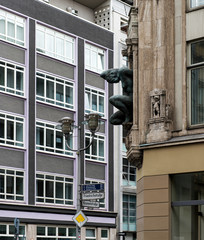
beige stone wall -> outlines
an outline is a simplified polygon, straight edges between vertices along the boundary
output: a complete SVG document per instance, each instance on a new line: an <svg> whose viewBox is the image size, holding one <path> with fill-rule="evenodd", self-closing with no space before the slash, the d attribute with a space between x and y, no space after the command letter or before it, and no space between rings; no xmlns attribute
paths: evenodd
<svg viewBox="0 0 204 240"><path fill-rule="evenodd" d="M170 208L169 183L169 175L159 175L157 176L150 176L144 177L137 182L137 240L169 240L170 238L169 208Z"/></svg>
<svg viewBox="0 0 204 240"><path fill-rule="evenodd" d="M139 20L138 24L139 32L138 30L139 42L139 74L138 78L139 84L139 120L140 142L143 143L145 142L148 129L148 121L150 118L150 101L149 92L156 88L167 90L167 103L174 107L174 34L174 1L170 0L138 0L138 6ZM173 120L172 110L169 117Z"/></svg>

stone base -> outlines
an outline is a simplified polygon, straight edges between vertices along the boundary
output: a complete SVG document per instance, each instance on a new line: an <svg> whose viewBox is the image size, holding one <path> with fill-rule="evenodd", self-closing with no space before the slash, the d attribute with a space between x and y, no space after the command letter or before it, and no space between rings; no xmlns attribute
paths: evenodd
<svg viewBox="0 0 204 240"><path fill-rule="evenodd" d="M172 127L172 121L165 118L160 118L156 119L150 119L149 124L149 131L146 137L146 142L149 143L156 142L160 142L168 140L172 137L172 131L171 133Z"/></svg>

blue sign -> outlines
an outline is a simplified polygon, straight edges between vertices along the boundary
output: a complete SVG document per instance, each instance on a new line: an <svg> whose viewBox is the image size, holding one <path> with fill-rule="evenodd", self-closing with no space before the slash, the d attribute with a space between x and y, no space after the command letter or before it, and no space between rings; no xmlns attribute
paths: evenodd
<svg viewBox="0 0 204 240"><path fill-rule="evenodd" d="M104 184L103 183L99 183L97 184L88 184L82 185L82 191L104 191Z"/></svg>

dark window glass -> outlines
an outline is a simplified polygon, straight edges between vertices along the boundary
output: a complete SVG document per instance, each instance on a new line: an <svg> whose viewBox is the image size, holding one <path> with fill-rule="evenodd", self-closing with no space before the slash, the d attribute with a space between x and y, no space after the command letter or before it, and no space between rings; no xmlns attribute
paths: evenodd
<svg viewBox="0 0 204 240"><path fill-rule="evenodd" d="M37 180L37 196L43 197L44 195L44 185L43 182L44 184L43 180Z"/></svg>
<svg viewBox="0 0 204 240"><path fill-rule="evenodd" d="M14 123L11 121L7 121L7 139L15 140L14 139Z"/></svg>
<svg viewBox="0 0 204 240"><path fill-rule="evenodd" d="M10 176L6 176L7 191L7 193L15 194L14 193L14 177Z"/></svg>
<svg viewBox="0 0 204 240"><path fill-rule="evenodd" d="M46 197L52 197L53 198L54 185L53 182L47 181L46 182Z"/></svg>
<svg viewBox="0 0 204 240"><path fill-rule="evenodd" d="M4 120L2 119L0 119L0 138L4 138Z"/></svg>

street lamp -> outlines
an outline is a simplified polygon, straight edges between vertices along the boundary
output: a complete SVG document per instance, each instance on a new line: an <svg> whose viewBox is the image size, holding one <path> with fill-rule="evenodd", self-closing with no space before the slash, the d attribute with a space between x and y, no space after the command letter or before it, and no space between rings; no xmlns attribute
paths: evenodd
<svg viewBox="0 0 204 240"><path fill-rule="evenodd" d="M87 125L91 133L91 139L90 143L86 146L81 148L80 145L80 138L81 126L76 126L74 124L74 120L73 120L69 117L65 117L58 121L62 124L61 125L63 134L65 137L65 142L68 149L72 151L77 152L76 153L78 157L78 175L77 194L77 214L81 209L80 193L81 175L81 162L80 153L85 150L89 148L92 144L94 139L95 133L99 130L100 126L101 121L102 123L101 117L99 114L95 113L90 113L85 116L85 121L82 123ZM78 128L78 149L72 149L69 145L68 143L71 135L75 126ZM77 224L76 226L76 239L78 240L82 239L80 237L81 233L80 228Z"/></svg>

